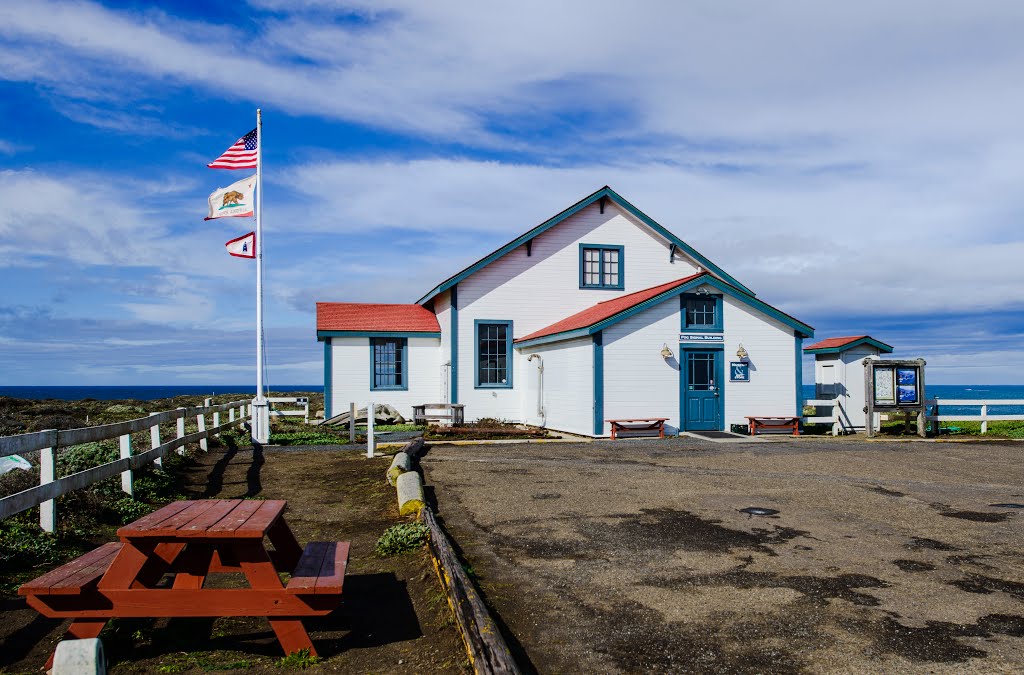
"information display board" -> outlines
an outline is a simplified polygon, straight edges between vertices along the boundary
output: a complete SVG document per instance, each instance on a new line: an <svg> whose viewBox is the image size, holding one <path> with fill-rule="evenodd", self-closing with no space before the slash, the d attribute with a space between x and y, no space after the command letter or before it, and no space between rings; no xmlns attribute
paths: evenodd
<svg viewBox="0 0 1024 675"><path fill-rule="evenodd" d="M908 413L916 411L918 418L918 432L920 436L925 436L924 375L924 367L927 363L922 359L901 361L864 358L867 425L868 436L874 436L874 413L896 411Z"/></svg>

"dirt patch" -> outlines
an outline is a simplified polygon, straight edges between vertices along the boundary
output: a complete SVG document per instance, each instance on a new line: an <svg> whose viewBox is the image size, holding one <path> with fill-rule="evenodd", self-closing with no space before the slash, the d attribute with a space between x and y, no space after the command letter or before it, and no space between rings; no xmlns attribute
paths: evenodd
<svg viewBox="0 0 1024 675"><path fill-rule="evenodd" d="M398 517L393 488L388 487L383 478L389 458L368 460L359 452L240 451L203 454L187 474L187 489L191 498L268 498L288 500L285 517L301 543L313 540L339 540L352 542L342 606L328 616L304 621L323 662L317 668L325 672L470 673L465 652L426 552L418 552L381 560L373 554L375 543L386 528L404 520ZM280 648L265 618L234 617L213 619L112 620L101 636L114 672L200 672L220 670L279 673ZM19 598L4 598L0 618L0 672L39 671L67 623L42 618Z"/></svg>

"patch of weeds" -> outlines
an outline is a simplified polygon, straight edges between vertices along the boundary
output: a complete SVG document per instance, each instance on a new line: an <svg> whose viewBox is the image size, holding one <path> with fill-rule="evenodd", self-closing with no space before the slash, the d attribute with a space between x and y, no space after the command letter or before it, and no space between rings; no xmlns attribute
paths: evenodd
<svg viewBox="0 0 1024 675"><path fill-rule="evenodd" d="M305 669L313 665L320 663L321 659L316 656L311 656L309 647L292 653L279 660L276 665L281 668L298 669Z"/></svg>
<svg viewBox="0 0 1024 675"><path fill-rule="evenodd" d="M124 497L112 503L110 507L120 518L122 523L126 524L138 519L150 513L156 509L152 506L129 497Z"/></svg>
<svg viewBox="0 0 1024 675"><path fill-rule="evenodd" d="M348 444L349 440L347 434L343 436L324 430L318 430L316 431L278 432L272 432L270 440L270 444L282 446L309 445L337 445Z"/></svg>
<svg viewBox="0 0 1024 675"><path fill-rule="evenodd" d="M409 424L375 424L374 428L375 432L404 432L423 431L426 427L425 425Z"/></svg>
<svg viewBox="0 0 1024 675"><path fill-rule="evenodd" d="M429 529L420 522L398 524L387 529L377 542L375 552L380 557L387 557L416 550L422 547L427 541Z"/></svg>
<svg viewBox="0 0 1024 675"><path fill-rule="evenodd" d="M462 567L468 578L475 581L478 580L478 576L473 567L466 563L462 563Z"/></svg>

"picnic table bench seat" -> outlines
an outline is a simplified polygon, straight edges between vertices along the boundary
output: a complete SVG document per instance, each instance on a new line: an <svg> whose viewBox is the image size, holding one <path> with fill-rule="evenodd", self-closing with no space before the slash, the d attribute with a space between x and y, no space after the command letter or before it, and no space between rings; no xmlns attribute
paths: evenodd
<svg viewBox="0 0 1024 675"><path fill-rule="evenodd" d="M751 436L755 436L759 431L763 432L772 431L791 431L793 436L799 436L799 430L800 416L745 416L749 423L749 431Z"/></svg>
<svg viewBox="0 0 1024 675"><path fill-rule="evenodd" d="M294 594L324 594L337 595L341 594L348 559L350 542L309 542L305 547L286 587L287 591Z"/></svg>
<svg viewBox="0 0 1024 675"><path fill-rule="evenodd" d="M427 403L413 406L413 412L414 422L418 424L426 423L432 421L450 421L452 425L457 426L464 424L464 404L440 403Z"/></svg>
<svg viewBox="0 0 1024 675"><path fill-rule="evenodd" d="M611 439L615 440L620 433L624 432L649 432L658 431L658 438L664 438L664 423L670 418L625 418L621 419L610 419L604 420L611 425Z"/></svg>
<svg viewBox="0 0 1024 675"><path fill-rule="evenodd" d="M111 562L124 545L120 542L109 542L39 577L20 586L18 594L23 596L44 595L79 595L95 589L100 579L110 566Z"/></svg>

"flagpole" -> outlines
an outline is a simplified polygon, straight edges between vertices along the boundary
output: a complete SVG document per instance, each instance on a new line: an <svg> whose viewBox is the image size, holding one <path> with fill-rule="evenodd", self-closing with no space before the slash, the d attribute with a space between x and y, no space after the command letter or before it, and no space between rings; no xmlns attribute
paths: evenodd
<svg viewBox="0 0 1024 675"><path fill-rule="evenodd" d="M263 294L262 290L263 272L263 246L262 223L263 197L264 187L262 173L262 153L263 147L261 110L257 108L257 192L255 250L257 263L256 268L256 355L257 375L256 396L253 401L251 427L252 439L255 443L266 444L269 439L269 413L267 400L264 395L263 342Z"/></svg>

